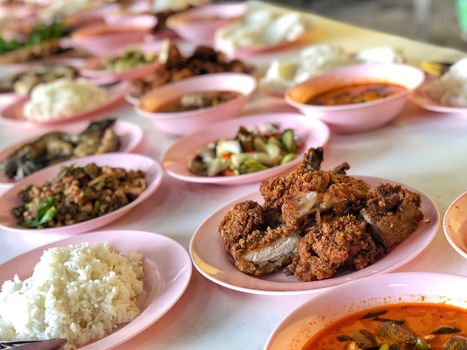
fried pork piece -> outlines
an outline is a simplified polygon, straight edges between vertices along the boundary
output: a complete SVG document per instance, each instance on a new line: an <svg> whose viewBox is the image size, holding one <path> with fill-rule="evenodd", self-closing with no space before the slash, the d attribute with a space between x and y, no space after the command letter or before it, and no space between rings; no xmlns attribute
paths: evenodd
<svg viewBox="0 0 467 350"><path fill-rule="evenodd" d="M279 219L280 213L271 209L262 207L257 203L253 201L244 201L236 204L225 216L219 227L219 231L222 239L224 248L238 269L242 272L258 276L276 271L291 262L297 243L300 238L295 229L280 224Z"/></svg>
<svg viewBox="0 0 467 350"><path fill-rule="evenodd" d="M359 270L373 263L383 256L384 250L375 244L370 234L366 232L366 223L353 215L320 217L318 216L316 225L300 240L297 246L297 253L293 260L292 264L288 266L285 272L289 274L293 274L299 281L309 281L325 279L333 276L340 270L345 268L355 270Z"/></svg>
<svg viewBox="0 0 467 350"><path fill-rule="evenodd" d="M421 199L419 195L401 187L400 185L381 184L370 192L368 201L364 209L361 210L361 214L366 221L370 226L370 231L377 242L383 245L387 252L388 252L395 246L401 242L418 227L419 223L423 218L423 214L420 210Z"/></svg>

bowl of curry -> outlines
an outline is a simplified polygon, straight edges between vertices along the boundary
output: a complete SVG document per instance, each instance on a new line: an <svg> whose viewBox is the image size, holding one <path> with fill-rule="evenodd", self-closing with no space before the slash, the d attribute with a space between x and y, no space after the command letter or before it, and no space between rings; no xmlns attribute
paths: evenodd
<svg viewBox="0 0 467 350"><path fill-rule="evenodd" d="M338 69L311 79L290 89L286 93L286 101L292 106L300 110L303 114L320 119L328 124L334 130L340 132L360 132L370 130L384 125L399 115L406 104L410 95L424 80L424 72L412 66L401 64L379 64L377 65L364 65L352 66Z"/></svg>
<svg viewBox="0 0 467 350"><path fill-rule="evenodd" d="M283 320L270 337L265 349L272 350L286 349L293 350L462 350L467 348L467 300L465 296L467 280L462 276L432 273L396 273L385 275L380 275L338 287L316 297L299 307Z"/></svg>

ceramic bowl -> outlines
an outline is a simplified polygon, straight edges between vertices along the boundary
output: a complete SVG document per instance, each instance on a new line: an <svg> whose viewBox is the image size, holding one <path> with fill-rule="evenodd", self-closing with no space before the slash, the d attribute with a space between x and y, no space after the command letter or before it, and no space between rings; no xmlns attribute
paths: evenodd
<svg viewBox="0 0 467 350"><path fill-rule="evenodd" d="M220 28L231 23L244 15L246 11L246 7L245 3L227 3L223 4L216 4L204 6L181 12L170 17L167 21L167 26L178 34L183 39L199 45L213 45L215 32Z"/></svg>
<svg viewBox="0 0 467 350"><path fill-rule="evenodd" d="M395 273L376 276L337 287L310 300L299 307L284 319L274 331L265 346L265 350L280 350L284 349L293 350L304 349L306 342L328 325L350 314L374 307L391 304L406 303L437 303L459 307L465 309L467 305L465 294L467 287L467 279L462 276L434 273Z"/></svg>
<svg viewBox="0 0 467 350"><path fill-rule="evenodd" d="M467 260L467 191L453 201L445 213L443 221L443 228L447 239L453 248Z"/></svg>
<svg viewBox="0 0 467 350"><path fill-rule="evenodd" d="M157 21L154 16L146 15L140 15L138 16L130 16L122 18L110 24L99 24L87 26L74 32L71 38L71 45L89 52L94 55L102 55L110 53L124 47L143 41L144 37L148 34L155 25Z"/></svg>
<svg viewBox="0 0 467 350"><path fill-rule="evenodd" d="M215 122L232 118L239 114L250 96L256 88L256 82L255 78L246 74L230 73L218 73L190 78L177 82L169 84L154 90L145 95L140 99L136 109L139 114L150 119L156 126L165 132L176 135L185 135L201 129ZM141 107L148 99L153 99L160 106L188 94L200 93L211 91L231 91L240 93L240 95L232 100L214 107L200 109L184 112L165 113L151 112L144 111Z"/></svg>
<svg viewBox="0 0 467 350"><path fill-rule="evenodd" d="M410 95L424 80L424 72L412 66L401 64L369 64L341 68L308 80L288 90L285 97L287 102L292 106L298 109L305 115L320 119L329 125L333 131L348 133L367 131L384 125L396 117L406 104ZM333 106L309 105L304 102L315 96L332 89L348 85L370 83L376 82L396 84L405 88L404 92L373 102Z"/></svg>

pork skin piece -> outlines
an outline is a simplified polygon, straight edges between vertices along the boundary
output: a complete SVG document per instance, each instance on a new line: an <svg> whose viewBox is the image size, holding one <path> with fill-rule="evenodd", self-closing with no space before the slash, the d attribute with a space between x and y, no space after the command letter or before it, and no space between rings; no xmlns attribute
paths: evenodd
<svg viewBox="0 0 467 350"><path fill-rule="evenodd" d="M288 226L280 226L274 229L269 227L264 231L255 231L231 247L230 251L230 255L233 260L236 267L241 271L248 274L256 276L260 276L274 272L282 268L290 263L296 251L297 244L301 236Z"/></svg>
<svg viewBox="0 0 467 350"><path fill-rule="evenodd" d="M420 195L403 188L398 185L382 184L369 192L369 198L364 209L361 210L361 214L364 219L370 226L370 231L376 242L384 246L387 253L417 229L419 223L423 218L423 214L420 209L421 201Z"/></svg>

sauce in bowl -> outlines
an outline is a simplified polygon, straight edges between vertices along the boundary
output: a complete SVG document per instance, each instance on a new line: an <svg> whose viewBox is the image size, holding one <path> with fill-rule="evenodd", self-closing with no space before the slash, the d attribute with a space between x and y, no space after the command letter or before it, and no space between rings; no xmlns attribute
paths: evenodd
<svg viewBox="0 0 467 350"><path fill-rule="evenodd" d="M304 103L311 105L333 106L372 102L402 93L408 90L404 87L399 85L387 83L367 83L363 84L357 84L344 86L332 89L311 97Z"/></svg>
<svg viewBox="0 0 467 350"><path fill-rule="evenodd" d="M465 349L467 345L467 310L447 305L428 303L408 303L406 304L388 305L362 311L343 318L333 323L308 341L302 350L331 350L364 349L401 349L420 350L424 349L441 350L454 350Z"/></svg>

